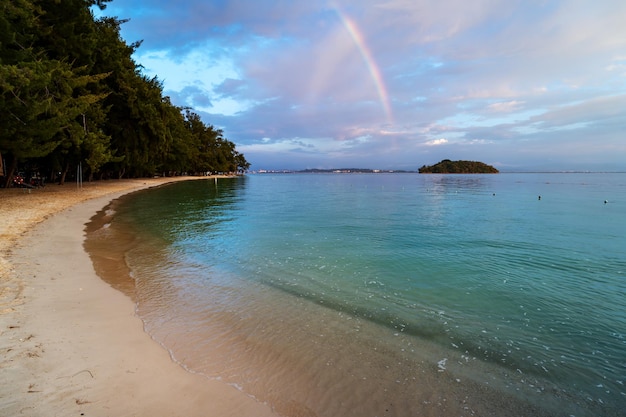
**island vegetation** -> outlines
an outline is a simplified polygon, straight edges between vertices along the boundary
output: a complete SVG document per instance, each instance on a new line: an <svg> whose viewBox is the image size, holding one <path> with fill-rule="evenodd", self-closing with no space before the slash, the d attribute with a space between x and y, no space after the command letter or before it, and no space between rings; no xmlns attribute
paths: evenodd
<svg viewBox="0 0 626 417"><path fill-rule="evenodd" d="M128 45L120 36L120 27L126 21L111 17L96 18L91 8L104 9L108 0L0 0L0 163L4 186L11 184L12 177L19 172L38 173L62 184L67 176L83 172L86 179L136 177L182 173L230 172L246 170L251 166L231 141L225 139L221 130L204 123L192 109L174 105L164 93L161 80L143 75L141 66L133 60L132 55L141 45L140 41Z"/></svg>
<svg viewBox="0 0 626 417"><path fill-rule="evenodd" d="M500 172L494 167L481 162L460 160L456 161L452 161L448 159L445 159L434 165L428 166L425 165L418 169L418 173L455 174L492 174Z"/></svg>

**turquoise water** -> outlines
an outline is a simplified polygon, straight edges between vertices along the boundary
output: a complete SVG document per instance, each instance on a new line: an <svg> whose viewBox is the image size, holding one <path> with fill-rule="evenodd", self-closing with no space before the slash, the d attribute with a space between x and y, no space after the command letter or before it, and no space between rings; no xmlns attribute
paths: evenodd
<svg viewBox="0 0 626 417"><path fill-rule="evenodd" d="M250 175L242 178L184 182L135 194L118 204L109 232L132 230L138 240L125 257L135 281L139 312L149 333L187 369L234 385L287 416L444 415L621 415L626 404L626 174L568 174L428 175L406 174L338 174Z"/></svg>

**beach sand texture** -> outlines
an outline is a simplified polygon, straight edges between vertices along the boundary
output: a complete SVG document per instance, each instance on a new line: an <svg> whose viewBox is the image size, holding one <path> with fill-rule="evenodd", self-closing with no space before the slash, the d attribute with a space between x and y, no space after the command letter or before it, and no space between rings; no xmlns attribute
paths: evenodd
<svg viewBox="0 0 626 417"><path fill-rule="evenodd" d="M74 185L52 185L27 192L17 189L0 190L0 416L272 416L277 415L267 406L259 403L231 386L190 373L173 362L166 351L146 334L129 298L99 279L83 246L85 223L111 200L132 191L190 178L178 177L136 180L104 181L83 184L81 191Z"/></svg>

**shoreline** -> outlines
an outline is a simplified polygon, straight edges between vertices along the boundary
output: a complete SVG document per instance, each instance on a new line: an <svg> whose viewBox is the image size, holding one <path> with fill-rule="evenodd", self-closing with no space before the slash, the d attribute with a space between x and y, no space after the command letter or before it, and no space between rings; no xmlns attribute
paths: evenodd
<svg viewBox="0 0 626 417"><path fill-rule="evenodd" d="M106 416L132 415L137 416L276 416L269 406L259 403L234 387L187 371L173 361L168 352L145 333L142 321L136 316L134 304L131 299L102 280L95 272L90 258L83 248L85 225L94 214L113 200L131 192L180 180L205 179L212 177L176 177L170 178L110 181L86 184L83 190L65 186L48 185L49 189L33 190L30 194L17 190L2 190L0 208L3 220L0 224L0 349L3 353L0 363L3 375L0 379L0 415L59 416L75 415Z"/></svg>
<svg viewBox="0 0 626 417"><path fill-rule="evenodd" d="M143 234L131 232L134 222L127 218L128 213L143 213L142 217L161 220L166 210L158 210L159 216L149 210L159 198L149 199L152 194L170 195L166 188L147 195L145 201L129 210L120 199L102 209L89 223L93 233L85 243L101 278L112 285L120 285L114 278L127 275L129 271L120 272L129 262L138 276L137 287L143 295L137 314L146 320L146 331L172 352L173 357L186 369L233 383L260 400L269 402L276 412L286 415L383 415L390 412L392 403L395 415L454 416L469 415L471 409L479 415L552 415L541 408L497 388L487 389L454 366L463 359L427 342L416 343L408 337L400 346L411 346L422 353L405 355L397 351L397 341L386 344L385 340L404 339L380 323L359 323L338 319L335 309L304 302L296 296L283 299L269 298L267 292L254 290L253 298L241 297L251 302L228 304L233 313L232 321L219 313L188 333L183 330L188 323L195 323L196 317L183 314L187 296L176 299L177 290L164 283L164 292L147 290L146 279L138 278L149 276L151 281L159 282L161 276L153 273L170 264L157 255L161 253L161 247L150 239L137 242ZM159 302L164 306L177 306L173 314L150 314ZM94 254L112 265L112 275L98 268ZM104 239L101 247L88 245L90 238L98 235ZM267 308L248 310L254 301ZM404 363L403 371L384 364ZM146 220L146 230L153 230L154 225ZM175 213L178 200L171 194ZM221 330L208 323L222 324ZM203 310L202 317L208 317L208 310ZM236 372L244 368L246 376ZM179 342L193 339L193 344ZM448 365L450 372L443 372Z"/></svg>

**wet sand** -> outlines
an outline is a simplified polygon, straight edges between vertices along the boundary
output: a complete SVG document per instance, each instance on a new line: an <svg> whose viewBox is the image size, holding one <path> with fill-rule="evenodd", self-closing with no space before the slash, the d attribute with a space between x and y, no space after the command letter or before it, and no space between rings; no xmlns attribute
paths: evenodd
<svg viewBox="0 0 626 417"><path fill-rule="evenodd" d="M151 339L143 330L142 322L135 314L133 301L98 278L83 247L85 223L111 200L129 192L187 178L172 178L111 181L84 184L82 191L69 184L64 186L52 185L27 192L18 189L0 190L0 353L0 415L51 416L83 415L88 416L276 416L269 407L254 400L231 386L190 373L172 361L167 351Z"/></svg>

